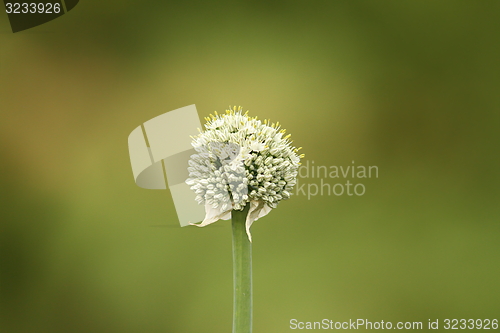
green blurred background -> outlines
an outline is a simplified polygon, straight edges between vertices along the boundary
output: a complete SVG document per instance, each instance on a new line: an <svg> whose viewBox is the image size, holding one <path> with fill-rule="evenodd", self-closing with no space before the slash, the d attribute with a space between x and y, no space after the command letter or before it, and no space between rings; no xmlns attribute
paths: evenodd
<svg viewBox="0 0 500 333"><path fill-rule="evenodd" d="M373 321L423 321L448 318L500 318L500 201L499 153L500 133L500 1L238 1L231 2L83 1L67 15L38 27L12 35L6 15L0 17L0 332L123 332L231 332L232 308L231 227L227 220L205 228L179 227L169 191L143 190L134 184L128 153L127 136L139 124L164 112L195 103L201 118L230 105L241 105L253 115L280 121L315 165L377 165L380 177L363 181L367 190L365 196L296 196L254 224L254 332L288 332L290 318L302 321L365 319Z"/></svg>

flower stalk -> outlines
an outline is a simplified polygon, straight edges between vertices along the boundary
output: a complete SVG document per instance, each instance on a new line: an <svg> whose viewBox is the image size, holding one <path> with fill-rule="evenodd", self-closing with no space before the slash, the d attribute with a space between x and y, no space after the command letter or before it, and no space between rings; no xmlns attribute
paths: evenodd
<svg viewBox="0 0 500 333"><path fill-rule="evenodd" d="M252 333L252 240L250 228L255 221L265 216L283 200L289 199L296 184L300 159L305 156L297 154L301 148L293 147L290 138L281 127L279 123L272 123L267 120L261 121L254 117L249 117L247 112L243 113L241 107L230 107L223 115L216 114L206 118L205 131L200 130L200 134L192 138L192 145L197 153L190 156L188 171L190 176L185 182L196 194L195 201L205 206L205 218L200 224L190 223L202 228L219 220L232 219L234 300L233 313L233 333Z"/></svg>
<svg viewBox="0 0 500 333"><path fill-rule="evenodd" d="M252 333L252 245L247 236L245 224L250 205L248 203L242 211L236 210L232 210L232 235L233 241L232 245L233 255L233 282L234 286L233 311L233 333Z"/></svg>

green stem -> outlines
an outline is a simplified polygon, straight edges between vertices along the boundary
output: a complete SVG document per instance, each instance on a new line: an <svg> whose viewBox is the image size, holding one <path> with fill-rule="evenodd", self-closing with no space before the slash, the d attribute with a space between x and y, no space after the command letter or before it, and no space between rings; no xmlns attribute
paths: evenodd
<svg viewBox="0 0 500 333"><path fill-rule="evenodd" d="M233 333L252 333L252 261L251 244L246 233L246 219L250 205L248 203L243 211L232 210L232 217L233 251L233 278L234 288L233 321Z"/></svg>

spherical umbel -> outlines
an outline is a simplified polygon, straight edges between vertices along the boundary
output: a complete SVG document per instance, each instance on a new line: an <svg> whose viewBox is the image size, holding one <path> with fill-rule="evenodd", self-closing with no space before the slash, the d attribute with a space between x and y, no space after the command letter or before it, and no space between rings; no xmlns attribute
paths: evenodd
<svg viewBox="0 0 500 333"><path fill-rule="evenodd" d="M290 135L285 135L286 130L280 128L279 122L271 124L266 120L262 121L249 117L247 112L242 114L242 108L231 108L221 115L216 112L210 118L206 118L205 130L193 138L192 145L198 153L191 156L188 169L189 177L186 182L196 194L196 202L205 205L206 217L198 226L205 226L220 219L230 219L232 210L243 210L246 205L251 204L246 223L247 235L251 238L249 230L252 222L269 213L272 208L276 208L279 202L289 198L295 184L301 157L297 153L300 148L293 147L289 139Z"/></svg>

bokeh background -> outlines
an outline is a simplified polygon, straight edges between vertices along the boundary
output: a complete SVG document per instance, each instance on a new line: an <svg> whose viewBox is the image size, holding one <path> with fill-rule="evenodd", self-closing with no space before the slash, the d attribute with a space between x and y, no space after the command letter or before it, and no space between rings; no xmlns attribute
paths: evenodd
<svg viewBox="0 0 500 333"><path fill-rule="evenodd" d="M222 111L229 105L241 105L253 115L280 121L309 160L320 166L377 165L380 177L363 180L367 192L362 196L295 196L254 225L254 332L288 332L290 318L302 321L365 319L373 321L418 321L500 317L500 204L499 150L500 136L500 1L243 1L197 2L84 0L67 15L38 27L12 35L5 13L0 19L0 332L94 332L231 332L232 307L231 224L225 220L207 228L179 227L169 191L141 190L133 181L127 146L128 133L143 122L167 111L195 103L202 118L215 110Z"/></svg>

